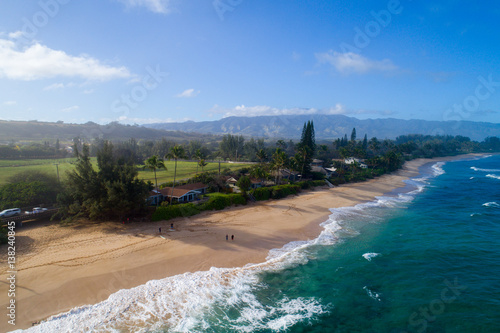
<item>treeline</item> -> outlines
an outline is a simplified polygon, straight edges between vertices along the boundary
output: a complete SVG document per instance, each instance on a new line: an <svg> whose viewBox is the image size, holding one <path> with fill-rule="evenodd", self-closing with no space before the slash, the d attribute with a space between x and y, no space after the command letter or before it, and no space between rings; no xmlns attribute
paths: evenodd
<svg viewBox="0 0 500 333"><path fill-rule="evenodd" d="M70 157L72 154L63 148L58 140L53 144L48 141L44 141L43 143L32 143L21 145L17 145L12 143L8 145L0 145L0 159L18 159L59 158Z"/></svg>
<svg viewBox="0 0 500 333"><path fill-rule="evenodd" d="M178 158L198 161L201 171L191 180L205 182L214 191L225 191L226 185L222 176L248 177L263 182L269 182L280 185L306 179L321 180L326 176L311 167L313 159L321 160L320 164L326 168L335 168L336 172L331 174L330 181L335 184L372 178L397 169L407 160L423 157L427 158L475 152L500 152L500 138L490 137L479 143L462 136L439 136L407 135L398 137L394 140L371 138L364 135L359 139L355 130L334 141L316 143L313 122L306 122L299 142L280 140L273 142L227 134L215 142L205 142L194 140L182 144L163 138L155 141L130 139L112 143L108 140L96 139L88 144L78 137L73 140L73 151L77 158L75 169L62 185L54 178L40 173L16 175L0 188L0 209L31 207L42 204L49 205L59 204L60 216L64 218L83 216L94 219L119 219L144 213L144 205L150 189L156 184L145 183L137 178L138 170L144 166L147 160L154 156L161 160L177 148L183 152ZM203 168L209 160L225 160L250 161L256 162L253 167L234 174L227 171L204 173ZM34 149L52 154L63 149L47 143L30 146ZM90 156L97 156L98 169L94 170L90 162ZM9 147L19 153L23 151L24 147ZM354 163L346 164L346 158L357 158Z"/></svg>
<svg viewBox="0 0 500 333"><path fill-rule="evenodd" d="M56 177L48 174L37 171L23 171L9 178L7 184L0 186L0 210L2 210L16 207L17 208L26 209L31 208L36 205L45 206L43 205L51 206L56 202L58 194L61 192L62 188Z"/></svg>

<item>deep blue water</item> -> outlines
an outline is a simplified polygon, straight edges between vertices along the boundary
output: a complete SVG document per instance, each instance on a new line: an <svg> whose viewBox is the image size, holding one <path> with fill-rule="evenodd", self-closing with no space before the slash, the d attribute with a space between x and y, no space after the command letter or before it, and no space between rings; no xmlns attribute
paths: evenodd
<svg viewBox="0 0 500 333"><path fill-rule="evenodd" d="M379 198L373 202L333 210L329 220L323 224L325 229L315 241L290 243L282 249L271 251L268 262L243 268L231 269L214 268L207 272L196 272L149 282L143 286L118 292L102 303L72 310L32 329L39 332L91 331L96 332L341 332L500 332L500 155L483 158L431 164L422 167L420 176L409 181L406 188Z"/></svg>

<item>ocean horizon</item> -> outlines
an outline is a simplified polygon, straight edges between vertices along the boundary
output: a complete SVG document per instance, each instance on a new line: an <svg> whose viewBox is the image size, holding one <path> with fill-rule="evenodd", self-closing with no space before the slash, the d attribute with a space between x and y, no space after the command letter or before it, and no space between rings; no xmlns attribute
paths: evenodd
<svg viewBox="0 0 500 333"><path fill-rule="evenodd" d="M448 162L432 162L421 167L419 175L406 181L406 186L371 201L354 206L332 209L328 220L322 223L323 231L315 240L288 243L283 248L271 250L266 262L238 268L217 268L155 280L134 288L118 291L101 303L76 308L66 313L54 316L26 332L340 332L500 332L500 173L500 155L487 155Z"/></svg>

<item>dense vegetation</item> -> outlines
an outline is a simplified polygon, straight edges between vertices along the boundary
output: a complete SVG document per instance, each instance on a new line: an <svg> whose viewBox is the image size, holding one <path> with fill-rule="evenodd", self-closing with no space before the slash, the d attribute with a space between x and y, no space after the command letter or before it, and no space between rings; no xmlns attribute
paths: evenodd
<svg viewBox="0 0 500 333"><path fill-rule="evenodd" d="M162 207L158 207L153 214L152 219L154 221L167 220L179 217L189 217L198 214L203 211L214 210L221 210L227 207L235 205L245 205L247 201L244 195L238 194L216 194L209 197L208 201L198 205L192 203L173 205L163 205Z"/></svg>
<svg viewBox="0 0 500 333"><path fill-rule="evenodd" d="M119 219L143 213L149 192L152 188L152 184L143 182L137 178L138 173L130 156L114 152L111 142L105 142L101 149L97 153L98 171L94 170L89 155L89 147L84 145L80 154L76 149L77 161L75 170L69 173L64 189L58 197L59 215L63 218L86 217L92 219Z"/></svg>
<svg viewBox="0 0 500 333"><path fill-rule="evenodd" d="M92 219L120 219L145 214L145 201L152 187L176 186L176 182L167 183L164 175L168 172L170 179L185 179L189 174L192 182L204 182L212 192L231 193L232 189L227 187L226 180L229 175L239 180L237 184L245 198L250 193L257 200L278 199L310 187L324 184L325 174L311 170L311 163L314 158L322 160L323 166L336 168L336 172L330 175L328 180L334 185L373 178L398 169L407 160L422 157L432 157L477 152L500 152L500 139L492 136L479 143L463 136L443 136L407 135L398 137L394 140L380 140L364 136L359 140L355 128L350 134L329 142L324 141L316 142L313 121L304 123L300 142L279 140L275 142L266 142L262 139L248 139L228 134L215 143L192 140L181 144L164 138L156 140L140 140L130 139L112 143L108 140L98 139L88 142L79 137L72 139L72 150L76 156L67 175L59 180L42 172L26 173L11 177L5 185L0 188L1 208L28 207L42 204L49 205L59 204L59 215L63 218L86 217ZM236 203L234 197L213 197L202 205L161 207L158 214L189 216L202 210L219 209ZM3 146L1 152L16 151L19 158L32 156L21 152L33 152L33 156L49 155L54 153L63 155L62 145L56 140L54 144L47 142L17 146L11 145ZM250 161L255 163L239 166L239 171L232 171L221 167L219 163L225 159ZM252 183L257 181L271 183L276 186L250 190ZM352 157L359 159L364 162L345 163L346 159ZM165 159L171 158L167 172ZM21 163L30 164L32 160L23 159ZM141 180L146 174L149 181ZM193 161L188 163L181 158Z"/></svg>
<svg viewBox="0 0 500 333"><path fill-rule="evenodd" d="M7 184L0 187L0 210L2 210L14 207L28 207L36 203L36 205L49 205L55 202L58 194L61 190L60 184L55 176L51 176L45 173L37 171L31 172L22 172L10 177Z"/></svg>

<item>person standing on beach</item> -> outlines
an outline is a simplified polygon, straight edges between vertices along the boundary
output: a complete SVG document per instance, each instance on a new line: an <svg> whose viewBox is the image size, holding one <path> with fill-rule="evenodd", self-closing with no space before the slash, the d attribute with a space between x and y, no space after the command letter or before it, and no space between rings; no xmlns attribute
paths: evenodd
<svg viewBox="0 0 500 333"><path fill-rule="evenodd" d="M159 233L161 234L161 226L159 229Z"/></svg>
<svg viewBox="0 0 500 333"><path fill-rule="evenodd" d="M226 233L226 241L228 241L228 235Z"/></svg>
<svg viewBox="0 0 500 333"><path fill-rule="evenodd" d="M232 235L231 238L232 242L234 239L234 235Z"/></svg>

